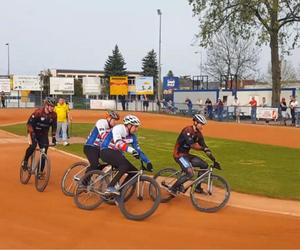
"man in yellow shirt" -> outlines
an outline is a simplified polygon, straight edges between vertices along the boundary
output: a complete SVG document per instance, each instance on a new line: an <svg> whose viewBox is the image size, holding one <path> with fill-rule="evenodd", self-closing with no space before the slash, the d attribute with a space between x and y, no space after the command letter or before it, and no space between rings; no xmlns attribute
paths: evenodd
<svg viewBox="0 0 300 250"><path fill-rule="evenodd" d="M65 146L69 145L67 135L67 131L69 112L69 106L66 104L64 99L63 98L59 98L59 100L54 110L56 112L57 116L57 122L56 139L58 143L61 139L60 136L60 132L61 130L63 145Z"/></svg>

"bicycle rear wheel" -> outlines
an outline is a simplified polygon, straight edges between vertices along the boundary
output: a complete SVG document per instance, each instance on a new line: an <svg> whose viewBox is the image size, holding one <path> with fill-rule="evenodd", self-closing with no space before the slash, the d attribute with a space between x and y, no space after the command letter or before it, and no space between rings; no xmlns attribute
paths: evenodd
<svg viewBox="0 0 300 250"><path fill-rule="evenodd" d="M108 185L106 176L103 171L98 170L94 170L89 172L82 177L75 190L73 199L77 207L86 210L92 210L100 206L103 201L104 193Z"/></svg>
<svg viewBox="0 0 300 250"><path fill-rule="evenodd" d="M160 187L161 193L161 202L164 203L165 203L171 200L175 196L172 196L168 190L177 180L180 177L181 173L181 172L173 168L164 168L166 169L161 169L154 177L155 181L156 180Z"/></svg>
<svg viewBox="0 0 300 250"><path fill-rule="evenodd" d="M140 176L140 180L137 178L132 182L127 185L122 189L120 197L118 197L118 201L120 210L124 216L128 219L133 220L141 220L145 219L153 214L158 207L160 202L160 190L159 186L156 181L152 178L147 176ZM131 195L130 199L126 201L126 197L128 197L128 193L131 193L133 188L135 192Z"/></svg>
<svg viewBox="0 0 300 250"><path fill-rule="evenodd" d="M82 162L84 161L80 162L77 162L72 164L65 172L61 180L61 188L63 193L68 196L74 196L74 193L76 186L80 180L82 176L84 176L86 169L87 168L89 164L86 162Z"/></svg>
<svg viewBox="0 0 300 250"><path fill-rule="evenodd" d="M192 203L196 209L205 212L215 212L219 210L225 206L228 201L230 197L230 188L228 184L225 179L217 175L212 174L211 177L207 176L201 179L194 184L191 189L190 195ZM198 187L198 189L195 188Z"/></svg>
<svg viewBox="0 0 300 250"><path fill-rule="evenodd" d="M24 170L22 166L22 162L20 168L20 182L23 184L27 184L29 181L31 177L31 169L33 165L32 162L33 164L33 156L32 154L28 161L27 170Z"/></svg>
<svg viewBox="0 0 300 250"><path fill-rule="evenodd" d="M51 168L50 160L47 156L47 155L42 153L40 159L37 164L38 164L36 169L35 180L35 186L37 190L37 191L42 192L44 191L48 184L50 176ZM41 161L44 161L45 162L43 172L42 170Z"/></svg>

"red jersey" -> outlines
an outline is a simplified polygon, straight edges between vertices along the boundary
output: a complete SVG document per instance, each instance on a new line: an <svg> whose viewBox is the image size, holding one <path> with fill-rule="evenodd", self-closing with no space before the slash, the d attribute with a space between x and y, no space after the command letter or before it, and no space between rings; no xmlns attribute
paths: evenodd
<svg viewBox="0 0 300 250"><path fill-rule="evenodd" d="M252 107L256 107L257 105L257 101L252 99L249 103L251 106Z"/></svg>

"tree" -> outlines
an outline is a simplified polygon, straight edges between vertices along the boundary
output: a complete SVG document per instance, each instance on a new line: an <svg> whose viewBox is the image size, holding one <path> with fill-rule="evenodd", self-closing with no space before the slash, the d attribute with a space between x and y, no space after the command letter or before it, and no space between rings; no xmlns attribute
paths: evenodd
<svg viewBox="0 0 300 250"><path fill-rule="evenodd" d="M154 95L157 95L157 91L158 75L158 69L157 56L154 50L152 48L152 50L148 52L148 53L142 60L142 74L145 76L152 76L154 81Z"/></svg>
<svg viewBox="0 0 300 250"><path fill-rule="evenodd" d="M207 51L207 62L205 66L205 70L208 75L215 79L220 79L220 75L226 75L228 76L232 74L236 75L240 79L252 77L254 74L258 60L258 51L253 45L251 41L244 41L234 36L232 36L228 30L226 30L216 36L212 43L209 47Z"/></svg>
<svg viewBox="0 0 300 250"><path fill-rule="evenodd" d="M50 95L50 77L52 77L52 75L50 69L44 69L46 70L42 70L39 75L40 76L40 80L42 85L42 96L45 96L43 97Z"/></svg>
<svg viewBox="0 0 300 250"><path fill-rule="evenodd" d="M167 76L170 77L174 77L174 75L172 71L173 70L169 70Z"/></svg>
<svg viewBox="0 0 300 250"><path fill-rule="evenodd" d="M241 37L247 41L257 35L258 39L257 45L260 45L269 43L271 50L272 76L272 106L278 106L280 101L280 76L279 53L279 46L281 46L281 53L294 48L298 41L300 34L299 30L292 31L293 26L300 21L300 5L299 0L210 0L205 1L201 0L188 0L190 5L192 5L194 14L199 16L200 26L200 32L198 35L201 41L201 45L206 47L211 42L214 35L220 32L220 30L227 24L232 35ZM292 41L291 45L288 41Z"/></svg>
<svg viewBox="0 0 300 250"><path fill-rule="evenodd" d="M74 79L74 96L79 97L81 97L83 94L83 92L82 79Z"/></svg>
<svg viewBox="0 0 300 250"><path fill-rule="evenodd" d="M119 50L118 46L116 44L115 47L113 51L111 52L113 53L112 56L109 56L105 64L104 69L105 77L116 76L126 76L127 74L125 66L126 64L124 59L122 55Z"/></svg>

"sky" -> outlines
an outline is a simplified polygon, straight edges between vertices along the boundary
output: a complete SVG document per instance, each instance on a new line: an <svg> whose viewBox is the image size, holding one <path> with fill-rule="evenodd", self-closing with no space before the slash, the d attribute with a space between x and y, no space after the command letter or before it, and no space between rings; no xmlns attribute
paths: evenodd
<svg viewBox="0 0 300 250"><path fill-rule="evenodd" d="M166 75L170 69L176 76L189 75L198 75L200 71L201 53L203 65L205 63L206 55L205 50L191 45L195 40L195 35L198 30L198 22L197 17L193 17L192 9L187 0L0 0L1 11L0 20L0 74L7 74L8 63L7 46L4 44L9 43L10 51L10 72L14 74L37 74L44 69L68 69L103 70L105 62L117 43L126 63L127 70L134 71L141 71L142 60L152 48L158 53L159 43L159 17L156 9L162 9L162 33L161 53L162 75ZM270 51L268 47L264 47L260 55L259 68L263 74L267 69L267 65L270 61ZM289 59L298 67L300 60L300 50L296 50Z"/></svg>

